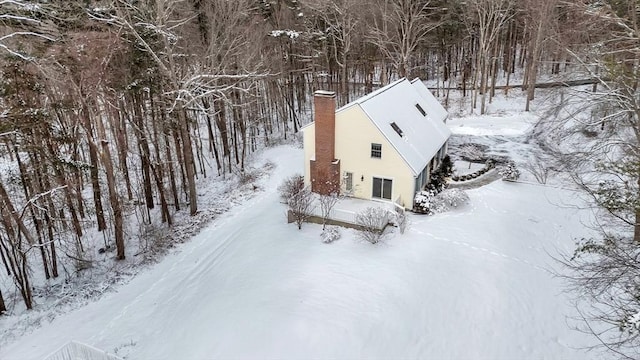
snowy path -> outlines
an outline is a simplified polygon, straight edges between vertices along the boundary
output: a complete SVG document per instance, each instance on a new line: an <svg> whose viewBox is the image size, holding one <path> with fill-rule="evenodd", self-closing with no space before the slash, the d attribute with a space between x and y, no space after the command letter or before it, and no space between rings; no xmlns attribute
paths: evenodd
<svg viewBox="0 0 640 360"><path fill-rule="evenodd" d="M342 230L343 238L331 245L321 244L318 225L307 225L302 232L284 222L284 207L278 203L274 187L287 175L302 166L302 151L284 147L269 150L265 156L280 165L265 186L265 192L220 218L177 252L101 300L62 316L0 350L0 359L40 359L72 338L131 359L289 358L361 358L586 359L584 352L572 348L590 339L568 327L565 317L571 311L560 291L560 283L547 272L552 263L547 253L573 246L569 234L579 230L581 220L575 210L559 208L550 202L568 194L556 189L498 182L469 192L472 204L455 212L431 217L414 215L409 233L392 238L385 244L374 246L354 240L352 230Z"/></svg>

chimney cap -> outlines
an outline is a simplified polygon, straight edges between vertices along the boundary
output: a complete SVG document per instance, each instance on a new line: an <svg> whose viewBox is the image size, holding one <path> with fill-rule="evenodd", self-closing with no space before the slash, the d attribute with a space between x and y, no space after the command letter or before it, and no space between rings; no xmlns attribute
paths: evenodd
<svg viewBox="0 0 640 360"><path fill-rule="evenodd" d="M314 94L316 96L331 97L335 97L336 93L334 91L324 90L316 90Z"/></svg>

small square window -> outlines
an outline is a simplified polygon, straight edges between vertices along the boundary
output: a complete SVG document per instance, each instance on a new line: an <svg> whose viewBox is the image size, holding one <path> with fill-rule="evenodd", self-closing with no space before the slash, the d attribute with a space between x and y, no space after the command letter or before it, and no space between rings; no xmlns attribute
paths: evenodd
<svg viewBox="0 0 640 360"><path fill-rule="evenodd" d="M381 158L381 144L377 144L373 143L371 145L371 157L374 158Z"/></svg>

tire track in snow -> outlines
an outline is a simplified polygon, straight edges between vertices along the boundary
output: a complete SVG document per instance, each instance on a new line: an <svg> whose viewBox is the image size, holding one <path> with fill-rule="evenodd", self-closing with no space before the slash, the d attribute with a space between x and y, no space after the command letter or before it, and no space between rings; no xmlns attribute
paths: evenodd
<svg viewBox="0 0 640 360"><path fill-rule="evenodd" d="M494 256L521 263L525 264L534 268L548 273L554 276L554 273L547 269L538 265L527 260L512 256L499 252L494 251L483 247L478 247L466 242L454 240L452 240L435 235L431 233L427 233L417 230L412 230L421 235L425 235L429 237L442 242L454 244L454 245L468 248L472 250L485 253Z"/></svg>
<svg viewBox="0 0 640 360"><path fill-rule="evenodd" d="M191 272L189 278L200 276L201 273L212 266L216 260L232 242L235 236L228 236L211 248L208 243L211 238L203 236L204 230L195 236L200 238L189 250L183 250L180 256L162 276L151 284L145 291L137 295L130 303L123 307L119 314L113 317L106 326L102 327L102 330L89 338L90 343L95 343L95 339L103 340L106 334L123 318L128 314L130 308L138 304L144 298L150 294L171 275L175 275L177 268L194 270L198 268L202 268L197 273L193 274ZM265 192L241 206L230 211L234 212L226 216L217 223L212 224L205 229L209 231L223 227L237 217L250 209L258 203L264 201L273 192ZM202 253L200 259L206 259L206 261L201 261L187 265L185 263L197 250L201 250L203 247L210 249ZM172 297L179 295L176 291ZM186 282L182 281L180 283L184 284ZM206 269L202 269L203 265Z"/></svg>

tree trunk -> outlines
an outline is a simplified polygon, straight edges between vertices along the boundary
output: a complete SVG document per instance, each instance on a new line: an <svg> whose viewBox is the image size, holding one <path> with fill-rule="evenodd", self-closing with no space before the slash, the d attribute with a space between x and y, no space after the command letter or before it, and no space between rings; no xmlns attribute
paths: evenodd
<svg viewBox="0 0 640 360"><path fill-rule="evenodd" d="M133 105L134 109L134 122L135 132L139 147L143 182L143 190L145 198L145 202L148 209L154 209L154 202L152 189L150 163L150 151L145 128L144 119L144 100L141 94L137 94L133 96L135 100Z"/></svg>
<svg viewBox="0 0 640 360"><path fill-rule="evenodd" d="M530 49L530 55L529 60L527 65L528 69L528 75L527 98L525 111L530 111L530 101L534 99L535 93L535 87L537 79L538 65L542 43L543 37L543 19L538 19L539 22L536 28L536 32L533 45L533 49Z"/></svg>
<svg viewBox="0 0 640 360"><path fill-rule="evenodd" d="M3 315L7 310L4 299L2 293L1 288L0 291L0 315Z"/></svg>
<svg viewBox="0 0 640 360"><path fill-rule="evenodd" d="M16 147L16 160L20 171L24 195L25 195L25 199L29 199L35 201L34 196L45 191L39 185L38 179L40 178L39 167L36 165L32 171L36 179L32 179L28 174L25 166ZM46 250L43 243L41 230L42 228L42 221L37 217L32 204L28 204L29 212L33 222L39 246L38 245L42 261L43 269L46 279L50 279L51 275L49 270ZM37 160L36 162L31 155L33 164L37 165ZM37 135L31 134L35 137Z"/></svg>
<svg viewBox="0 0 640 360"><path fill-rule="evenodd" d="M7 256L13 277L14 282L20 292L26 308L28 309L32 309L32 294L28 276L29 276L26 254L22 250L22 242L19 235L16 236L14 228L10 221L10 217L6 215L6 208L2 208L2 215L1 220L4 226L7 238L6 243L0 235L0 245Z"/></svg>
<svg viewBox="0 0 640 360"><path fill-rule="evenodd" d="M175 177L175 172L173 166L173 162L168 132L171 130L165 128L163 136L165 143L165 150L167 159L167 163L169 174L169 178L171 190L173 197L175 211L180 211L179 198L179 191L178 193Z"/></svg>
<svg viewBox="0 0 640 360"><path fill-rule="evenodd" d="M226 122L226 111L225 106L223 102L220 98L215 98L214 103L214 107L216 114L215 122L221 137L223 148L223 158L227 159L228 163L228 169L231 173L231 160L228 130ZM225 171L225 166L223 166L223 174Z"/></svg>
<svg viewBox="0 0 640 360"><path fill-rule="evenodd" d="M208 135L209 139L209 151L214 154L215 159L218 173L220 176L221 164L215 138L215 136L211 119L209 102L204 99L203 98L202 102L205 109L206 122Z"/></svg>
<svg viewBox="0 0 640 360"><path fill-rule="evenodd" d="M120 111L116 111L112 116L115 122L110 125L112 129L116 143L120 169L125 181L125 185L127 193L127 198L129 201L133 200L133 194L127 159L128 148L126 134L126 128L124 104L119 101L119 107Z"/></svg>
<svg viewBox="0 0 640 360"><path fill-rule="evenodd" d="M152 121L153 139L153 146L155 150L155 162L151 162L151 168L158 192L160 198L161 206L162 222L167 222L170 227L172 223L171 215L168 208L168 204L166 198L166 193L164 185L164 175L163 164L161 160L160 147L161 149L161 138L158 129L157 121ZM156 118L155 106L153 100L153 95L150 96L151 104L152 118ZM163 121L165 116L160 116ZM161 115L162 111L160 111Z"/></svg>
<svg viewBox="0 0 640 360"><path fill-rule="evenodd" d="M636 208L635 213L634 235L634 241L639 244L640 244L640 208ZM640 186L640 175L637 180L637 185Z"/></svg>
<svg viewBox="0 0 640 360"><path fill-rule="evenodd" d="M12 219L13 219L19 230L19 234L22 233L29 244L33 245L35 242L33 238L28 230L24 224L20 215L16 210L3 184L0 180L0 202L4 203L4 205L7 209Z"/></svg>
<svg viewBox="0 0 640 360"><path fill-rule="evenodd" d="M83 126L85 129L89 151L90 162L91 166L90 171L90 175L93 192L93 197L98 227L98 231L102 231L106 229L106 222L104 217L104 213L101 196L101 191L99 181L99 174L98 153L96 144L95 144L89 110L86 102L82 99L82 114L81 114Z"/></svg>
<svg viewBox="0 0 640 360"><path fill-rule="evenodd" d="M114 174L112 158L104 127L103 121L99 116L96 121L98 133L100 140L102 150L101 153L102 161L106 174L109 197L113 215L114 230L114 234L116 246L116 259L121 260L125 259L124 229L122 208L116 186L116 179Z"/></svg>
<svg viewBox="0 0 640 360"><path fill-rule="evenodd" d="M183 155L186 179L187 181L190 206L190 215L195 215L198 209L197 202L197 195L195 179L195 167L190 134L190 125L184 108L177 110L179 126L178 126L182 143Z"/></svg>
<svg viewBox="0 0 640 360"><path fill-rule="evenodd" d="M59 185L64 187L65 197L70 214L71 214L72 222L80 247L82 248L81 240L80 239L83 235L83 233L75 206L74 206L72 197L71 190L62 170L60 164L54 162L53 169L56 176L56 179ZM49 153L53 156L57 156L57 153L51 139L47 139L47 146ZM82 198L80 197L78 201L81 202Z"/></svg>

